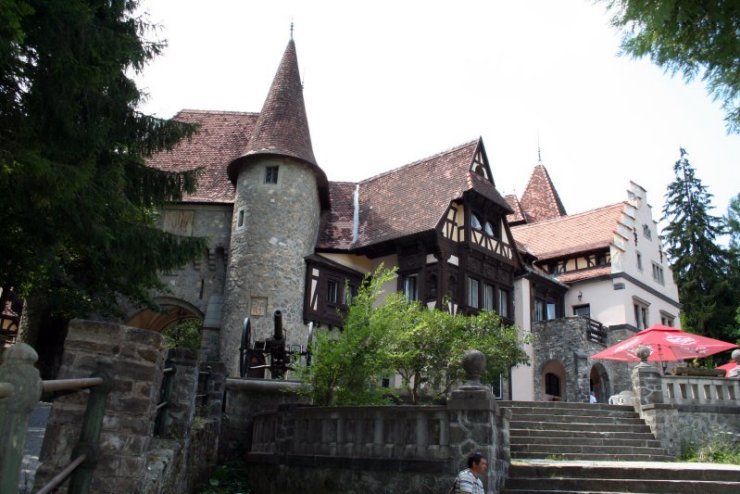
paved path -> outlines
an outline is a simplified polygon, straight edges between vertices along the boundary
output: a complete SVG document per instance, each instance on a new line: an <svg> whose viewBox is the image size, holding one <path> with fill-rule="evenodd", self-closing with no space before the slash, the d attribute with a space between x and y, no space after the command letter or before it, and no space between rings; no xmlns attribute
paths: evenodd
<svg viewBox="0 0 740 494"><path fill-rule="evenodd" d="M32 490L36 471L39 465L39 457L41 450L46 427L51 407L51 403L39 402L30 417L21 469L19 477L19 494L30 494Z"/></svg>

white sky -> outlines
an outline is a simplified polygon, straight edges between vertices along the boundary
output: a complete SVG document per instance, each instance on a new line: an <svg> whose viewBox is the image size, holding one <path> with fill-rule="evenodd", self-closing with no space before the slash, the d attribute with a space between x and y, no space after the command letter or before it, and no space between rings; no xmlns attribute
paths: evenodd
<svg viewBox="0 0 740 494"><path fill-rule="evenodd" d="M700 81L687 85L680 76L671 77L647 61L618 56L620 35L611 27L604 6L588 0L447 1L375 0L371 2L286 0L144 0L143 6L152 21L163 26L159 36L168 40L168 48L144 72L138 83L151 95L143 110L167 118L183 108L259 112L289 37L290 21L296 23L294 32L315 156L331 181L360 180L482 136L499 192L521 194L537 160L538 135L544 163L569 214L624 200L629 179L645 187L658 220L666 187L673 177L672 167L683 145L703 182L714 195L715 215L725 214L731 197L740 191L738 172L740 136L726 134L720 104L711 100Z"/></svg>

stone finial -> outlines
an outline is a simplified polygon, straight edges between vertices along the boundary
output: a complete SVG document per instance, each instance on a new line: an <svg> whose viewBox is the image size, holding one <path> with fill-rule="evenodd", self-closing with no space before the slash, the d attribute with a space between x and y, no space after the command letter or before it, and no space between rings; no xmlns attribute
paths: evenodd
<svg viewBox="0 0 740 494"><path fill-rule="evenodd" d="M649 346L643 345L639 346L636 351L636 356L640 359L642 363L647 363L647 359L648 359L652 352L652 350Z"/></svg>
<svg viewBox="0 0 740 494"><path fill-rule="evenodd" d="M466 352L462 360L462 366L465 371L467 380L466 386L481 386L480 378L486 366L486 358L484 354L478 350L473 349Z"/></svg>
<svg viewBox="0 0 740 494"><path fill-rule="evenodd" d="M740 349L735 349L731 354L731 359L740 365Z"/></svg>

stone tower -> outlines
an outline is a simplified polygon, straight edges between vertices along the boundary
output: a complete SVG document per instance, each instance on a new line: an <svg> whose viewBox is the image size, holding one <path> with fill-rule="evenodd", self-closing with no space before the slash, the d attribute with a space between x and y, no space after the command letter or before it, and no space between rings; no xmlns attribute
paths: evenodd
<svg viewBox="0 0 740 494"><path fill-rule="evenodd" d="M306 344L307 332L303 319L305 272L305 256L313 253L317 239L321 212L329 207L327 177L316 162L312 148L294 42L291 38L285 51L252 135L242 155L229 164L227 170L229 178L236 187L220 340L220 353L230 375L238 375L238 355L244 317L250 317L254 340L263 340L273 334L273 311L281 310L288 344Z"/></svg>

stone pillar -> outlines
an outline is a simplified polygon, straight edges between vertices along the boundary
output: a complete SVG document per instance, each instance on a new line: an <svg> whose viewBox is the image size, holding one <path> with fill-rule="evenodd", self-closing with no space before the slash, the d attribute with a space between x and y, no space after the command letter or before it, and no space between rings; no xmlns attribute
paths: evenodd
<svg viewBox="0 0 740 494"><path fill-rule="evenodd" d="M480 383L480 377L485 367L485 355L476 349L466 353L462 363L468 379L466 383L451 392L447 404L450 420L450 449L452 456L451 470L456 472L466 467L467 456L478 451L487 457L489 466L484 482L487 493L499 493L508 472L508 461L503 432L500 428L504 420L490 389Z"/></svg>
<svg viewBox="0 0 740 494"><path fill-rule="evenodd" d="M26 433L31 412L41 397L41 381L39 372L34 366L38 357L32 347L23 343L18 343L7 349L2 356L2 363L0 367L0 414L0 461L0 492L17 492L18 476L22 459Z"/></svg>
<svg viewBox="0 0 740 494"><path fill-rule="evenodd" d="M634 367L632 371L632 385L636 400L635 405L640 412L643 406L653 404L662 404L663 400L662 377L658 369L653 365L647 363L647 359L650 354L650 349L647 347L640 347L637 351L638 356L642 361Z"/></svg>
<svg viewBox="0 0 740 494"><path fill-rule="evenodd" d="M109 323L74 320L70 322L59 379L89 377L101 363L111 367L113 378L113 386L108 398L100 439L100 457L93 475L91 492L102 494L119 494L138 491L146 466L146 453L150 445L162 377L163 351L163 336L152 331ZM55 397L49 418L40 459L42 464L36 475L35 491L68 464L72 449L77 442L87 400L87 391Z"/></svg>
<svg viewBox="0 0 740 494"><path fill-rule="evenodd" d="M167 362L175 369L172 378L172 387L166 411L163 436L176 439L180 439L189 435L195 409L194 404L198 381L198 371L196 366L197 360L193 351L185 349L170 349L167 355Z"/></svg>

